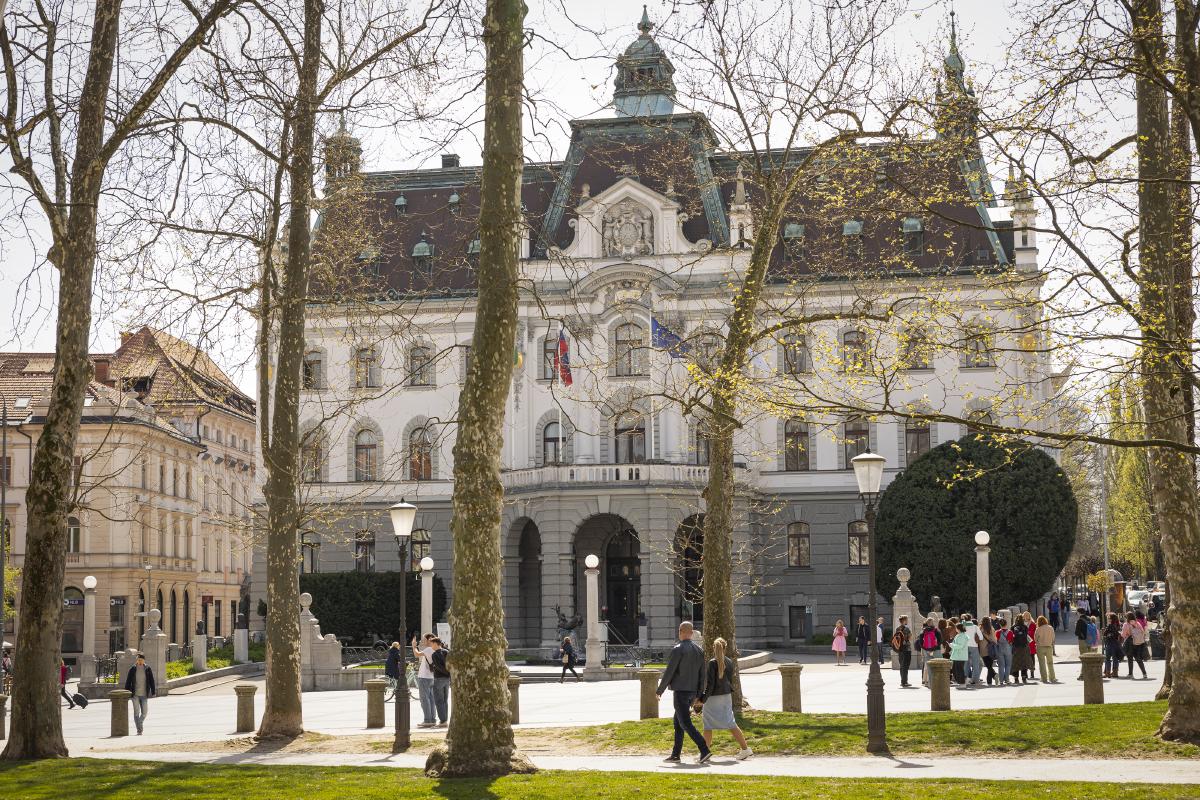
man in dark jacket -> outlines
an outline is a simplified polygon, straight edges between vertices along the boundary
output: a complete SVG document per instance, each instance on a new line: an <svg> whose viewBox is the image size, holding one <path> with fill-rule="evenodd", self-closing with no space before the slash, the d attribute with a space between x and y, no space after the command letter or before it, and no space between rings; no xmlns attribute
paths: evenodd
<svg viewBox="0 0 1200 800"><path fill-rule="evenodd" d="M907 615L900 615L899 624L893 635L893 641L901 646L896 650L898 663L901 675L901 687L910 689L911 685L908 680L908 674L911 666L912 652L912 634L908 624L909 620Z"/></svg>
<svg viewBox="0 0 1200 800"><path fill-rule="evenodd" d="M401 684L403 678L401 664L403 653L400 643L397 641L392 643L387 655L385 663L385 677L388 679L391 686L391 696L387 699L391 699L396 696Z"/></svg>
<svg viewBox="0 0 1200 800"><path fill-rule="evenodd" d="M1078 643L1078 648L1080 655L1091 652L1091 648L1088 643L1087 619L1084 613L1080 613L1075 623L1074 633Z"/></svg>
<svg viewBox="0 0 1200 800"><path fill-rule="evenodd" d="M144 654L139 653L136 657L136 664L128 671L124 688L132 693L134 719L138 735L142 735L144 721L148 713L148 700L156 695L156 685L153 671L145 662Z"/></svg>
<svg viewBox="0 0 1200 800"><path fill-rule="evenodd" d="M692 622L684 621L679 626L678 641L669 655L666 667L657 689L657 695L659 699L668 687L673 691L674 722L674 742L671 755L664 761L674 763L680 762L685 731L701 752L698 763L706 763L710 758L712 753L691 720L691 709L696 699L705 692L705 660L703 650L692 641L693 627Z"/></svg>

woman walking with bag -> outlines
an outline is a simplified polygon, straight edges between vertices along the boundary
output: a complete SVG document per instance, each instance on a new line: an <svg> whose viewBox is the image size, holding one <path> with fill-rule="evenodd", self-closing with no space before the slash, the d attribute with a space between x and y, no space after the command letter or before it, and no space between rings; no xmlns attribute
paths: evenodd
<svg viewBox="0 0 1200 800"><path fill-rule="evenodd" d="M561 655L562 671L560 677L560 683L564 682L566 673L569 670L578 683L581 679L575 670L576 656L573 645L569 636L564 638L561 648Z"/></svg>
<svg viewBox="0 0 1200 800"><path fill-rule="evenodd" d="M714 730L729 730L740 748L735 757L739 760L744 760L753 754L741 729L737 724L732 707L732 684L735 667L734 661L726 655L727 643L723 638L716 638L713 643L714 658L708 661L704 693L696 701L702 705L703 735L706 745L711 749Z"/></svg>
<svg viewBox="0 0 1200 800"><path fill-rule="evenodd" d="M1145 630L1138 622L1134 613L1128 612L1126 621L1122 628L1122 637L1124 654L1128 660L1129 669L1128 678L1133 679L1133 668L1135 659L1140 669L1144 680L1148 677L1145 666L1145 657L1144 653L1147 638Z"/></svg>

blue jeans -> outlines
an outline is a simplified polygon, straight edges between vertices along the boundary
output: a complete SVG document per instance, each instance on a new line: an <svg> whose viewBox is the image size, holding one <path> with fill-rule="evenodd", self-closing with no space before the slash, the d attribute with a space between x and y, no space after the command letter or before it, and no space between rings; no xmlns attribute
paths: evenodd
<svg viewBox="0 0 1200 800"><path fill-rule="evenodd" d="M426 725L435 723L434 678L428 678L416 677L419 700L423 715L423 721Z"/></svg>
<svg viewBox="0 0 1200 800"><path fill-rule="evenodd" d="M673 718L674 734L674 741L671 756L678 757L682 754L683 738L685 731L696 745L703 756L709 750L702 736L691 721L691 708L697 696L697 692L679 691L673 691L673 700L674 714Z"/></svg>
<svg viewBox="0 0 1200 800"><path fill-rule="evenodd" d="M968 647L968 659L967 672L968 682L976 683L980 681L982 674L982 661L978 647Z"/></svg>
<svg viewBox="0 0 1200 800"><path fill-rule="evenodd" d="M142 733L144 721L148 715L148 705L149 697L133 695L132 699L132 706L135 725L139 734Z"/></svg>
<svg viewBox="0 0 1200 800"><path fill-rule="evenodd" d="M995 651L995 655L998 673L998 682L1002 684L1006 682L1010 678L1012 659L1012 651L1011 646L1003 647L996 646Z"/></svg>
<svg viewBox="0 0 1200 800"><path fill-rule="evenodd" d="M438 721L442 723L446 723L449 717L448 710L448 695L450 687L450 678L434 677L433 694Z"/></svg>
<svg viewBox="0 0 1200 800"><path fill-rule="evenodd" d="M1123 660L1123 654L1120 642L1110 642L1105 643L1105 654L1104 671L1114 675L1118 672L1120 665Z"/></svg>

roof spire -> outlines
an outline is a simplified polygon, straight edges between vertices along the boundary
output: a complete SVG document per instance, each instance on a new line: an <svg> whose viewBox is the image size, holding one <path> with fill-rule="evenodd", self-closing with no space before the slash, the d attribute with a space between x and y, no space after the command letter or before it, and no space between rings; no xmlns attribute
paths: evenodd
<svg viewBox="0 0 1200 800"><path fill-rule="evenodd" d="M960 88L965 88L963 81L963 76L965 65L958 48L956 25L956 15L952 4L950 12L950 23L951 27L949 52L944 60L945 70L951 78L951 83L957 83Z"/></svg>
<svg viewBox="0 0 1200 800"><path fill-rule="evenodd" d="M648 35L654 26L648 16L647 6L643 4L643 13L637 27L640 32L644 35Z"/></svg>

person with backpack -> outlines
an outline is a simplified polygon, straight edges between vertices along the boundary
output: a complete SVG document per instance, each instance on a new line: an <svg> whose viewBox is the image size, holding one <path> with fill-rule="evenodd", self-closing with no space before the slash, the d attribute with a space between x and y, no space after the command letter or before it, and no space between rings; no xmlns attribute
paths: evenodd
<svg viewBox="0 0 1200 800"><path fill-rule="evenodd" d="M1050 625L1057 631L1060 618L1060 613L1062 606L1058 593L1053 592L1047 604L1048 620Z"/></svg>
<svg viewBox="0 0 1200 800"><path fill-rule="evenodd" d="M1118 615L1114 612L1110 612L1107 617L1107 622L1102 632L1105 660L1103 678L1117 678L1120 663L1122 660L1121 628Z"/></svg>
<svg viewBox="0 0 1200 800"><path fill-rule="evenodd" d="M912 656L912 632L908 625L909 619L907 615L901 615L898 620L898 624L890 641L892 649L896 652L901 676L901 688L911 688L908 677Z"/></svg>
<svg viewBox="0 0 1200 800"><path fill-rule="evenodd" d="M1032 661L1029 649L1030 635L1028 626L1023 616L1018 616L1012 626L1012 673L1014 677L1014 683L1028 684L1028 678L1032 675Z"/></svg>
<svg viewBox="0 0 1200 800"><path fill-rule="evenodd" d="M969 640L965 625L960 621L955 628L956 634L950 645L950 659L952 663L952 674L955 682L962 689L966 684L966 666L968 658Z"/></svg>
<svg viewBox="0 0 1200 800"><path fill-rule="evenodd" d="M859 616L856 630L856 643L859 650L860 660L860 664L866 664L869 656L870 636L869 628L864 617Z"/></svg>
<svg viewBox="0 0 1200 800"><path fill-rule="evenodd" d="M1128 661L1129 669L1128 678L1133 679L1133 667L1136 659L1144 680L1148 678L1145 663L1144 650L1147 638L1146 631L1137 621L1134 612L1128 612L1125 623L1122 628L1122 638L1124 653Z"/></svg>
<svg viewBox="0 0 1200 800"><path fill-rule="evenodd" d="M1008 685L1011 673L1013 648L1013 632L1009 630L1007 621L1003 618L999 618L996 624L995 633L995 643L994 647L997 670L997 686Z"/></svg>
<svg viewBox="0 0 1200 800"><path fill-rule="evenodd" d="M942 654L942 645L941 635L932 618L925 618L922 629L916 643L922 653L922 684L928 686L931 678L929 662L936 658L940 658Z"/></svg>
<svg viewBox="0 0 1200 800"><path fill-rule="evenodd" d="M1074 634L1078 644L1078 648L1080 655L1086 654L1092 651L1088 641L1088 617L1081 612L1077 618L1074 630Z"/></svg>
<svg viewBox="0 0 1200 800"><path fill-rule="evenodd" d="M561 656L562 670L560 676L560 683L564 683L566 672L569 670L578 682L582 679L575 670L575 666L577 661L577 657L570 637L568 636L563 639L561 650Z"/></svg>
<svg viewBox="0 0 1200 800"><path fill-rule="evenodd" d="M430 669L434 677L433 696L437 719L436 727L446 727L448 723L448 697L451 676L448 660L450 652L439 637L434 636L430 641L433 652L430 658Z"/></svg>
<svg viewBox="0 0 1200 800"><path fill-rule="evenodd" d="M1054 667L1054 660L1055 626L1051 625L1045 616L1039 616L1033 637L1037 648L1037 659L1039 676L1042 683L1057 683Z"/></svg>

